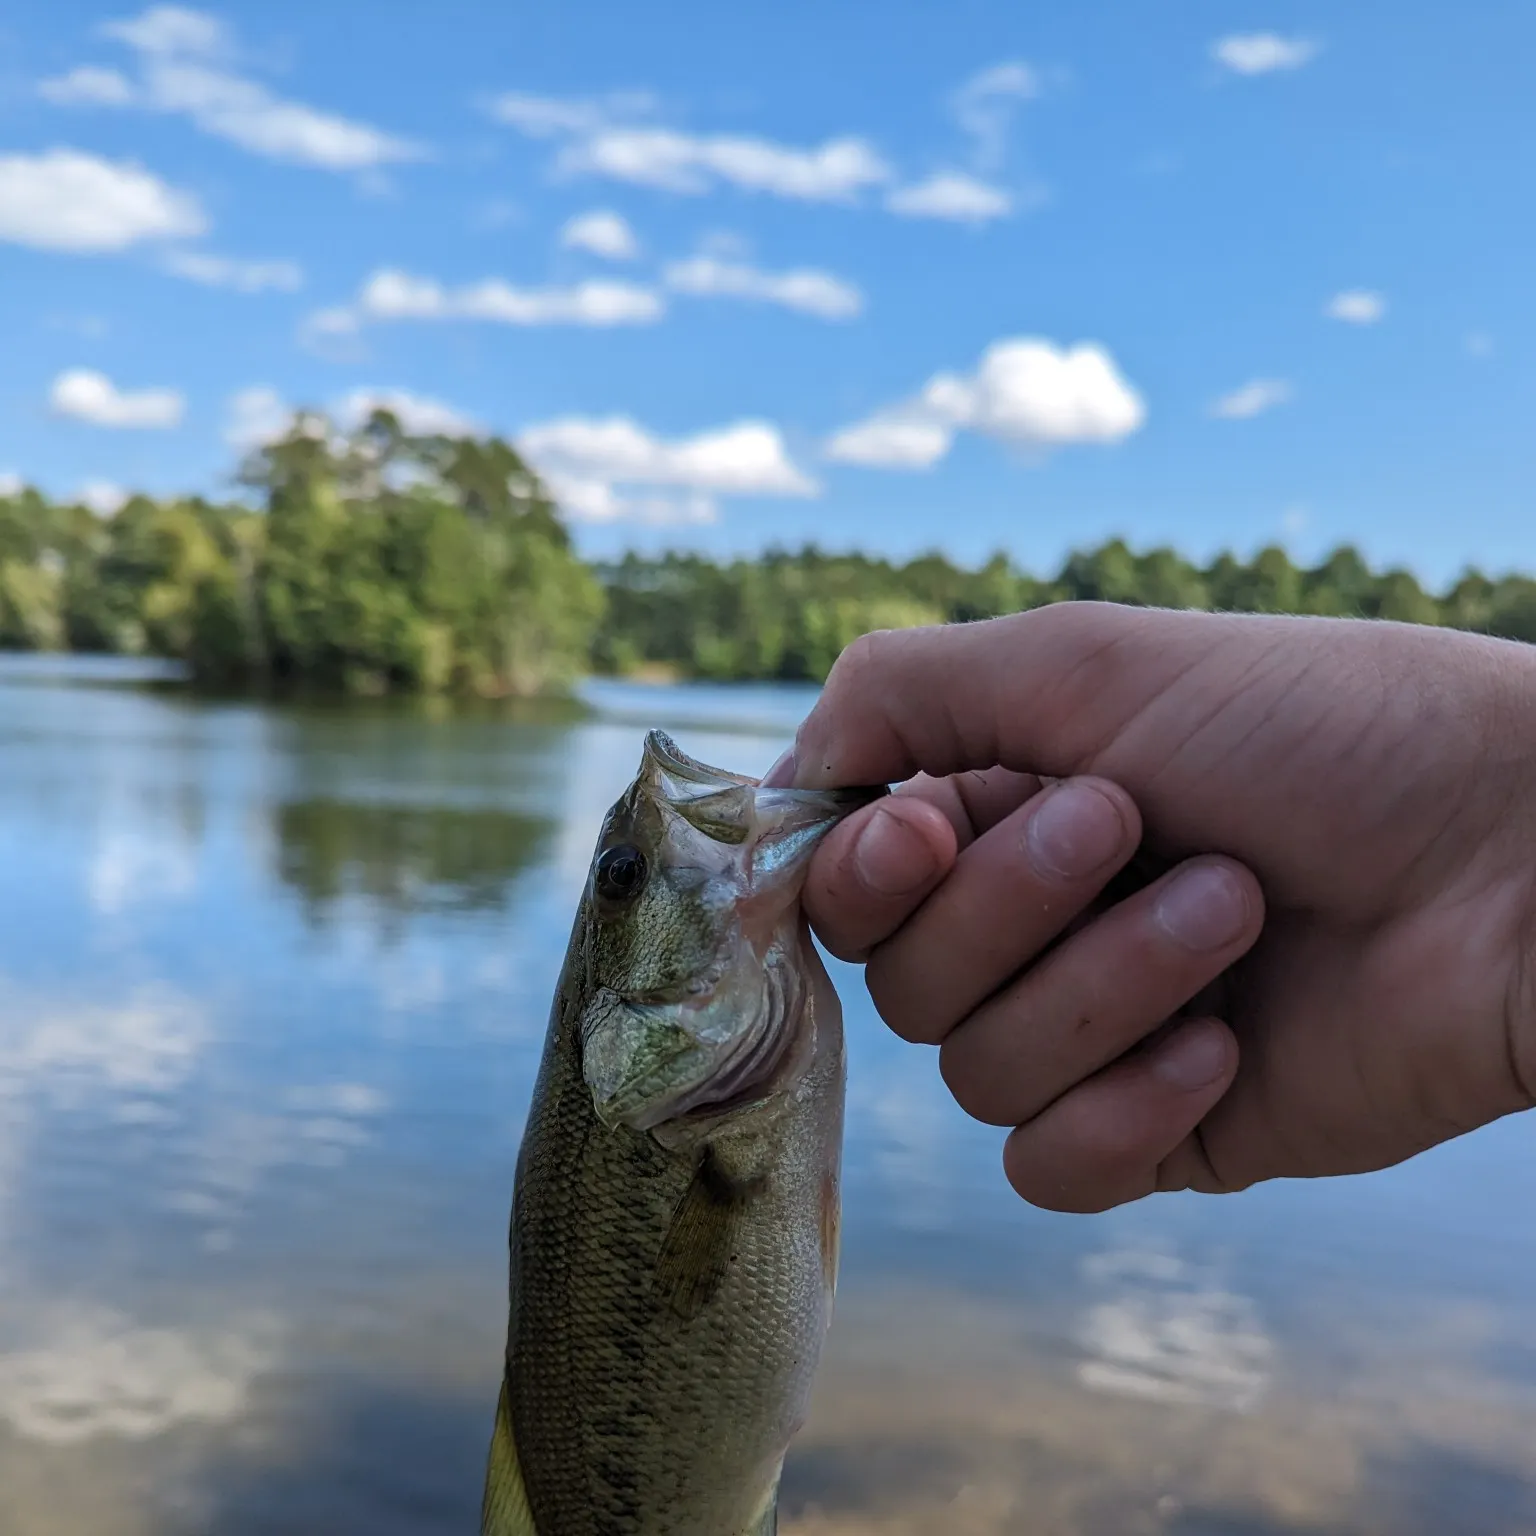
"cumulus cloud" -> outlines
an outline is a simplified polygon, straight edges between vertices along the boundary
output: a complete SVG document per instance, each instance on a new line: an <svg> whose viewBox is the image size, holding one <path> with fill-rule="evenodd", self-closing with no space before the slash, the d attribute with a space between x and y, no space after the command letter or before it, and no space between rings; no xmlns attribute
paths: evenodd
<svg viewBox="0 0 1536 1536"><path fill-rule="evenodd" d="M1285 380L1258 378L1250 381L1215 400L1210 407L1210 415L1225 419L1245 419L1257 416L1290 400L1293 394L1292 386Z"/></svg>
<svg viewBox="0 0 1536 1536"><path fill-rule="evenodd" d="M518 435L518 447L539 471L568 515L584 520L709 521L716 515L715 496L815 496L820 487L793 464L778 429L767 423L748 420L672 442L654 436L627 417L599 419L569 417L531 426Z"/></svg>
<svg viewBox="0 0 1536 1536"><path fill-rule="evenodd" d="M114 482L97 479L84 482L77 493L77 500L100 518L109 518L115 515L129 499L127 490Z"/></svg>
<svg viewBox="0 0 1536 1536"><path fill-rule="evenodd" d="M953 432L949 424L915 414L907 416L895 414L885 417L876 417L838 432L828 441L826 455L836 461L871 467L907 470L927 469L943 458L951 447Z"/></svg>
<svg viewBox="0 0 1536 1536"><path fill-rule="evenodd" d="M137 17L106 23L100 28L103 34L123 42L135 50L153 56L169 56L178 55L217 58L229 52L229 37L222 23L210 14L174 5L158 5L147 9Z"/></svg>
<svg viewBox="0 0 1536 1536"><path fill-rule="evenodd" d="M71 369L58 374L50 390L49 403L54 413L102 427L128 429L168 429L179 425L184 413L185 403L182 394L174 389L158 388L129 391L120 390L106 375L90 369Z"/></svg>
<svg viewBox="0 0 1536 1536"><path fill-rule="evenodd" d="M855 137L836 138L810 148L797 148L754 137L727 135L699 135L658 127L607 127L568 147L558 165L567 172L592 174L687 195L700 195L726 184L745 191L810 202L848 202L866 188L889 181L892 171L869 144Z"/></svg>
<svg viewBox="0 0 1536 1536"><path fill-rule="evenodd" d="M438 400L398 388L362 387L352 390L332 403L329 414L343 429L351 431L361 427L377 409L391 411L407 434L419 436L461 436L476 433L480 427L471 417ZM226 408L224 435L227 442L241 450L255 449L283 438L293 427L298 414L276 389L266 385L253 385L232 395Z"/></svg>
<svg viewBox="0 0 1536 1536"><path fill-rule="evenodd" d="M25 488L25 482L21 476L11 471L0 471L0 499L12 498L21 494Z"/></svg>
<svg viewBox="0 0 1536 1536"><path fill-rule="evenodd" d="M532 138L551 139L566 135L592 132L616 120L629 116L644 115L651 105L651 98L643 93L616 93L600 99L567 99L543 97L521 92L505 92L492 99L488 106L492 117Z"/></svg>
<svg viewBox="0 0 1536 1536"><path fill-rule="evenodd" d="M1335 295L1326 306L1325 313L1329 318L1356 325L1367 325L1376 323L1383 319L1386 312L1386 299L1379 293L1367 290L1346 290Z"/></svg>
<svg viewBox="0 0 1536 1536"><path fill-rule="evenodd" d="M263 84L234 72L227 61L235 54L233 39L217 17L176 6L156 6L129 20L109 24L101 30L136 53L139 77L132 82L114 71L85 66L39 87L53 102L136 108L186 117L200 130L270 159L335 171L360 171L423 158L422 147L375 127L273 95Z"/></svg>
<svg viewBox="0 0 1536 1536"><path fill-rule="evenodd" d="M629 224L618 214L610 210L594 210L570 220L561 231L560 242L564 247L584 250L606 259L620 261L633 259L639 252L638 242Z"/></svg>
<svg viewBox="0 0 1536 1536"><path fill-rule="evenodd" d="M591 175L688 195L701 195L725 186L788 199L815 202L850 202L867 188L888 183L893 172L869 143L846 135L809 147L790 146L753 135L701 134L634 120L649 113L652 103L644 96L613 96L602 99L557 99L512 92L494 98L491 115L532 139L564 141L554 164L561 174Z"/></svg>
<svg viewBox="0 0 1536 1536"><path fill-rule="evenodd" d="M1039 338L1015 338L993 343L972 375L943 373L933 376L917 396L836 433L824 448L831 459L873 467L910 470L929 467L947 453L957 431L968 430L1038 453L1069 444L1111 444L1134 434L1145 421L1145 405L1136 390L1120 373L1108 351L1093 343L1064 348Z"/></svg>
<svg viewBox="0 0 1536 1536"><path fill-rule="evenodd" d="M231 397L226 408L224 439L234 448L247 451L277 440L286 435L293 420L293 411L277 390L265 385L254 385L241 390Z"/></svg>
<svg viewBox="0 0 1536 1536"><path fill-rule="evenodd" d="M851 319L863 310L863 295L857 287L827 272L806 268L777 272L765 271L743 262L729 261L706 253L668 265L663 276L667 286L676 291L698 296L724 296L769 303L829 320Z"/></svg>
<svg viewBox="0 0 1536 1536"><path fill-rule="evenodd" d="M92 66L80 66L63 75L42 81L38 86L38 94L55 105L94 105L114 107L128 106L136 100L136 92L126 77L116 70Z"/></svg>
<svg viewBox="0 0 1536 1536"><path fill-rule="evenodd" d="M1014 60L1001 63L979 71L960 87L952 100L955 119L975 143L977 163L984 168L996 167L1003 158L1007 134L1019 103L1037 97L1042 89L1038 71L1023 61Z"/></svg>
<svg viewBox="0 0 1536 1536"><path fill-rule="evenodd" d="M370 275L352 306L327 310L310 318L310 329L327 335L345 334L368 322L467 320L521 326L572 325L595 327L652 323L664 313L664 303L652 290L626 282L590 280L565 287L525 288L494 278L452 289L434 280L393 269L382 269Z"/></svg>
<svg viewBox="0 0 1536 1536"><path fill-rule="evenodd" d="M396 388L358 388L348 393L334 406L334 416L344 428L351 430L362 426L376 410L387 410L395 416L406 433L415 436L465 436L474 434L479 426L472 418L440 401Z"/></svg>
<svg viewBox="0 0 1536 1536"><path fill-rule="evenodd" d="M195 237L206 232L206 219L197 201L133 163L114 162L71 149L55 149L36 155L0 155L0 240L46 250L80 253L115 252L146 240Z"/></svg>
<svg viewBox="0 0 1536 1536"><path fill-rule="evenodd" d="M1015 206L1012 196L1003 190L961 172L939 172L920 182L891 190L886 199L886 206L892 212L904 217L937 219L978 225L1009 215Z"/></svg>
<svg viewBox="0 0 1536 1536"><path fill-rule="evenodd" d="M236 292L252 294L267 290L296 291L304 284L303 270L297 263L286 260L251 260L227 257L204 252L174 251L166 253L163 266L171 274L205 286L231 289Z"/></svg>
<svg viewBox="0 0 1536 1536"><path fill-rule="evenodd" d="M1211 47L1212 57L1231 73L1250 76L1297 69L1311 61L1319 51L1316 42L1297 37L1288 38L1274 33L1263 33L1232 34L1217 40Z"/></svg>

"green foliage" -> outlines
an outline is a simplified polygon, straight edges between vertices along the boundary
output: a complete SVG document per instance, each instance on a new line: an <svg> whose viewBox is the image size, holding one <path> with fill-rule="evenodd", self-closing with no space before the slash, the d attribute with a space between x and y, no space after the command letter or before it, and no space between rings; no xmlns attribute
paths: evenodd
<svg viewBox="0 0 1536 1536"><path fill-rule="evenodd" d="M339 692L527 696L564 689L586 670L713 679L820 681L849 642L871 630L980 620L1062 600L1101 600L1149 607L1347 616L1449 626L1536 643L1536 579L1468 572L1438 597L1403 568L1374 572L1356 549L1341 546L1315 567L1299 567L1277 546L1244 560L1225 552L1203 567L1164 547L1137 554L1121 539L1071 554L1052 578L1022 572L1002 553L971 570L932 552L903 563L809 547L720 563L682 552L589 567L578 559L556 508L537 476L505 441L411 436L385 411L348 436L314 415L247 459L240 476L258 506L135 497L105 520L81 506L51 504L30 489L0 500L0 648L89 650L182 657L204 684L309 687Z"/></svg>
<svg viewBox="0 0 1536 1536"><path fill-rule="evenodd" d="M506 443L409 437L390 414L381 412L347 438L318 416L300 419L288 436L250 456L240 478L260 499L261 509L134 497L111 519L96 519L82 508L55 508L32 492L0 501L0 647L141 652L185 659L199 680L221 686L257 683L362 693L455 691L486 696L527 695L564 687L583 671L604 598L596 580L574 554L563 526L539 480Z"/></svg>
<svg viewBox="0 0 1536 1536"><path fill-rule="evenodd" d="M903 564L857 555L832 556L812 547L793 554L774 550L759 560L715 564L691 555L629 556L600 570L609 603L593 652L597 669L617 673L655 671L702 678L820 680L843 645L869 629L978 620L1061 600L1099 600L1149 607L1358 617L1452 626L1536 642L1536 581L1521 577L1489 578L1469 572L1443 598L1424 591L1412 573L1397 568L1376 574L1353 548L1341 547L1315 568L1297 567L1279 547L1267 547L1248 562L1224 553L1202 568L1164 547L1138 554L1120 540L1070 555L1053 579L1033 578L997 554L978 570L965 570L932 553Z"/></svg>

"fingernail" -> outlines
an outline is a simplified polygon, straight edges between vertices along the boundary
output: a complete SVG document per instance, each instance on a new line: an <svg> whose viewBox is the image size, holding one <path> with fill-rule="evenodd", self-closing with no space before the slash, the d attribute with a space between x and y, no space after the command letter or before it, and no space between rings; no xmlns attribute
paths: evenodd
<svg viewBox="0 0 1536 1536"><path fill-rule="evenodd" d="M1204 952L1220 948L1238 939L1248 919L1248 902L1245 889L1228 866L1216 863L1202 863L1189 867L1177 875L1158 896L1154 910L1155 919L1176 942L1193 951Z"/></svg>
<svg viewBox="0 0 1536 1536"><path fill-rule="evenodd" d="M761 788L792 788L796 770L796 755L793 745L777 759L760 781Z"/></svg>
<svg viewBox="0 0 1536 1536"><path fill-rule="evenodd" d="M1169 1086L1181 1091L1192 1091L1207 1086L1222 1075L1228 1064L1228 1045L1223 1031L1213 1023L1203 1022L1180 1030L1155 1053L1153 1065L1154 1074Z"/></svg>
<svg viewBox="0 0 1536 1536"><path fill-rule="evenodd" d="M1032 863L1043 875L1059 880L1083 879L1106 865L1122 845L1126 829L1117 808L1102 792L1086 784L1066 783L1047 791L1028 822L1025 834L1026 847Z"/></svg>
<svg viewBox="0 0 1536 1536"><path fill-rule="evenodd" d="M905 895L925 885L936 874L938 859L931 845L902 819L882 808L872 815L860 833L853 851L854 866L864 885L876 895L894 897Z"/></svg>

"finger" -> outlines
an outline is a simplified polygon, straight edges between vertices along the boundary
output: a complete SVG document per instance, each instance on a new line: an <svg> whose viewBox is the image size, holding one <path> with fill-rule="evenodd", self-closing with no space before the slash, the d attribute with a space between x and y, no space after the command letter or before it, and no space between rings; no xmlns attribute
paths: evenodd
<svg viewBox="0 0 1536 1536"><path fill-rule="evenodd" d="M1255 878L1242 866L1221 858L1194 859L1104 914L1060 946L1008 988L983 1004L942 1043L940 1069L955 1100L973 1117L994 1125L1018 1125L1041 1113L1055 1099L1135 1047L1233 964L1258 938L1263 918L1262 896Z"/></svg>
<svg viewBox="0 0 1536 1536"><path fill-rule="evenodd" d="M961 850L1040 790L1038 777L997 769L939 780L918 774L872 808L844 820L827 835L813 860L804 893L804 903L814 931L831 953L846 961L862 961L873 947L889 938L947 873Z"/></svg>
<svg viewBox="0 0 1536 1536"><path fill-rule="evenodd" d="M1137 809L1120 787L1103 780L1087 779L1052 785L962 851L951 873L892 938L872 953L865 981L881 1015L896 1033L911 1041L935 1044L1052 941L1134 851L1141 832Z"/></svg>
<svg viewBox="0 0 1536 1536"><path fill-rule="evenodd" d="M903 781L920 771L937 777L996 766L1063 777L1089 769L1096 754L1119 734L1157 693L1211 653L1215 640L1250 651L1269 639L1246 629L1227 634L1230 616L1164 613L1101 603L1061 603L982 623L879 632L858 639L841 654L778 773L804 787Z"/></svg>
<svg viewBox="0 0 1536 1536"><path fill-rule="evenodd" d="M833 956L850 962L864 959L868 951L894 933L950 870L956 860L957 842L954 827L942 810L923 797L891 795L846 820L828 834L811 865L803 895L803 906L817 936Z"/></svg>
<svg viewBox="0 0 1536 1536"><path fill-rule="evenodd" d="M1166 1188L1215 1188L1199 1148L1198 1126L1231 1084L1238 1067L1237 1040L1220 1020L1204 1018L1182 1021L1159 1038L1088 1079L1008 1135L1003 1154L1004 1170L1012 1186L1027 1202L1047 1210L1082 1213L1101 1212Z"/></svg>
<svg viewBox="0 0 1536 1536"><path fill-rule="evenodd" d="M1037 794L1043 786L1040 777L1031 773L1019 773L1003 767L993 767L937 778L921 773L900 786L895 793L896 798L913 797L925 799L944 813L954 828L958 847L963 849Z"/></svg>

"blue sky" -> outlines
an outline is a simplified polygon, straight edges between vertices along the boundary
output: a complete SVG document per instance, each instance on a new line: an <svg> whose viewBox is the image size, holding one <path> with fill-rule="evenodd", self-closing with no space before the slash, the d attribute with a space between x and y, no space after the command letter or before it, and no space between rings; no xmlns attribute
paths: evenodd
<svg viewBox="0 0 1536 1536"><path fill-rule="evenodd" d="M1035 569L1113 534L1203 555L1279 541L1309 560L1343 539L1443 583L1465 564L1536 570L1536 306L1533 302L1536 11L1526 4L1102 4L1022 10L1002 2L628 6L278 4L203 11L57 3L0 17L0 473L64 494L225 489L239 450L300 404L346 413L383 394L429 425L445 411L517 439L561 493L587 551L685 544L721 553L807 539L904 555L936 545L967 561L1000 547Z"/></svg>

